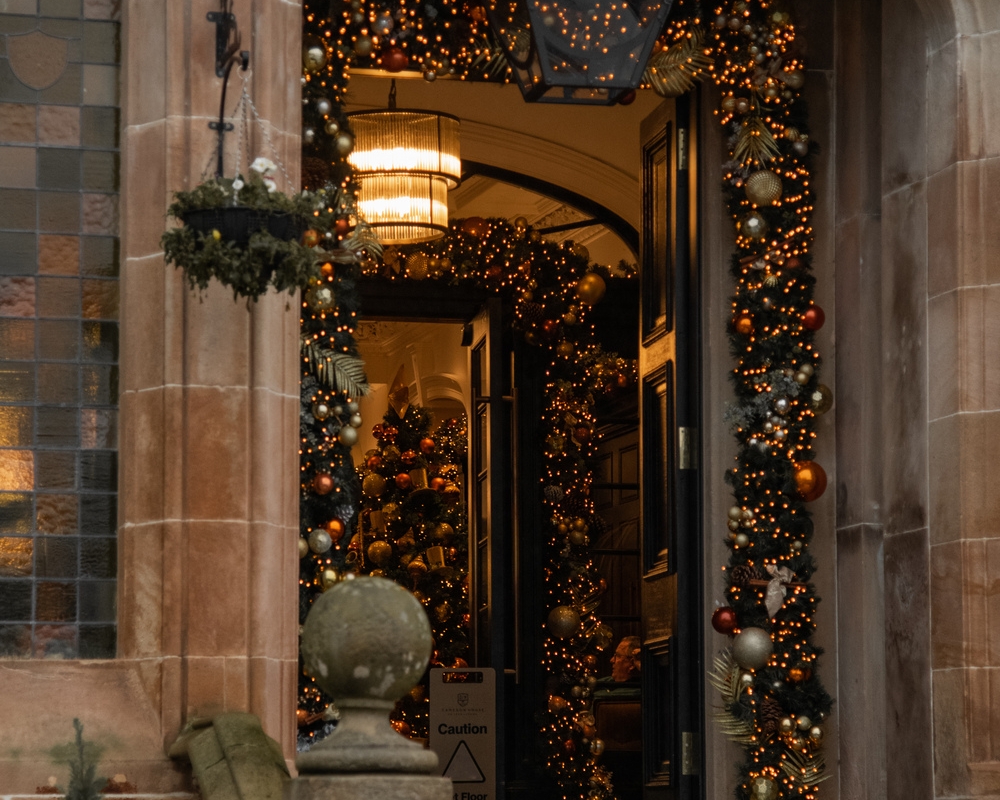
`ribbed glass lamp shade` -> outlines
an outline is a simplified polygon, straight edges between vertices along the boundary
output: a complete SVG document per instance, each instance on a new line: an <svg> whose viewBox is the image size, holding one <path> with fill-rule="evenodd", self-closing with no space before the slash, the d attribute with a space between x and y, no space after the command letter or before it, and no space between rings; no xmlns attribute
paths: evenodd
<svg viewBox="0 0 1000 800"><path fill-rule="evenodd" d="M459 119L448 115L424 111L388 109L349 114L356 145L348 158L360 183L359 213L374 230L383 244L407 244L438 238L446 232L448 219L447 190L458 185L461 177L459 142Z"/></svg>
<svg viewBox="0 0 1000 800"><path fill-rule="evenodd" d="M382 245L395 245L422 242L440 238L448 229L447 181L444 177L427 173L386 173L370 172L357 175L359 182L358 213L373 228Z"/></svg>
<svg viewBox="0 0 1000 800"><path fill-rule="evenodd" d="M490 25L505 50L525 99L529 101L584 104L611 104L639 85L654 44L665 25L673 1L627 0L495 0L488 7Z"/></svg>

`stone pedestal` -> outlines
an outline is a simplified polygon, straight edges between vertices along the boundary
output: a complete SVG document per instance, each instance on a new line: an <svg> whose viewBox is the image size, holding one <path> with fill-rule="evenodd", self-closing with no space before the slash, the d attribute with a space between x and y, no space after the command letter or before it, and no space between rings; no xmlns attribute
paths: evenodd
<svg viewBox="0 0 1000 800"><path fill-rule="evenodd" d="M300 776L285 786L285 800L384 800L452 800L451 780L427 775L439 764L436 754L401 736L388 723L393 704L415 685L428 665L432 644L430 626L423 608L413 595L394 582L379 578L355 578L335 586L315 602L302 631L302 653L306 668L325 692L333 697L342 716L334 732L312 750L299 754L295 762Z"/></svg>
<svg viewBox="0 0 1000 800"><path fill-rule="evenodd" d="M341 800L420 800L451 800L453 789L450 779L423 775L362 773L364 774L303 775L288 784L284 796L285 800L327 800L332 797Z"/></svg>

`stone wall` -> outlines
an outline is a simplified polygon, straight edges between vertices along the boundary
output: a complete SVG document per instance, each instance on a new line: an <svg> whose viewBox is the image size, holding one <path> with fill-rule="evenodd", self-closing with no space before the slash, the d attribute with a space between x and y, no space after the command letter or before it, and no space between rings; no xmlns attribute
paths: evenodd
<svg viewBox="0 0 1000 800"><path fill-rule="evenodd" d="M107 746L104 770L124 774L144 793L183 790L189 779L165 757L165 750L187 720L229 710L253 711L290 758L294 754L297 657L298 379L298 298L271 294L250 309L216 286L201 298L189 292L177 271L165 267L159 241L172 191L193 186L211 166L215 134L206 125L218 113L221 82L214 74L215 28L204 17L221 6L213 0L127 0L110 4L122 20L121 377L117 660L93 662L24 661L3 670L4 719L39 720L5 733L4 754L18 749L17 757L0 761L0 785L4 791L32 792L52 771L48 748L72 739L72 717L83 719L86 735ZM261 153L285 164L291 189L297 188L299 158L301 5L288 0L237 0L234 10L252 62L246 85L265 123L242 147L252 157ZM226 110L230 115L240 95L242 77L233 72ZM234 171L237 136L228 136L227 172Z"/></svg>

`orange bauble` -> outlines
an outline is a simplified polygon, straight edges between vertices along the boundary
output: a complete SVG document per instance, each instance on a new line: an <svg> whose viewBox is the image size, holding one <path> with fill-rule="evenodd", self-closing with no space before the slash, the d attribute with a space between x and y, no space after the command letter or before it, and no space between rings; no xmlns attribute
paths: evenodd
<svg viewBox="0 0 1000 800"><path fill-rule="evenodd" d="M405 473L400 473L395 476L395 485L401 490L406 491L412 487L412 480L409 474Z"/></svg>
<svg viewBox="0 0 1000 800"><path fill-rule="evenodd" d="M812 676L812 671L809 667L795 666L788 669L788 677L791 682L798 683L808 680Z"/></svg>
<svg viewBox="0 0 1000 800"><path fill-rule="evenodd" d="M750 335L753 331L753 318L748 314L742 314L734 320L734 325L736 332L742 335Z"/></svg>
<svg viewBox="0 0 1000 800"><path fill-rule="evenodd" d="M824 492L827 485L827 477L823 468L817 463L813 461L803 461L795 464L795 480L797 493L807 502L816 501Z"/></svg>
<svg viewBox="0 0 1000 800"><path fill-rule="evenodd" d="M320 235L318 231L314 229L308 229L303 233L302 240L302 244L306 247L316 247L320 242Z"/></svg>
<svg viewBox="0 0 1000 800"><path fill-rule="evenodd" d="M342 520L335 518L327 522L325 526L324 526L334 544L338 543L345 533L345 525Z"/></svg>
<svg viewBox="0 0 1000 800"><path fill-rule="evenodd" d="M421 452L425 454L429 454L433 452L435 448L435 440L429 437L421 438L419 445Z"/></svg>

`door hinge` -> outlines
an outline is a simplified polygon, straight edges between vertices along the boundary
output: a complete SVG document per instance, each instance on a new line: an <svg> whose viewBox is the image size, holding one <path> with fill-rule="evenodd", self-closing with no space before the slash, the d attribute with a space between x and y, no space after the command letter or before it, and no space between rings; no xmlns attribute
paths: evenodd
<svg viewBox="0 0 1000 800"><path fill-rule="evenodd" d="M688 170L688 148L687 143L688 131L684 128L677 128L677 170Z"/></svg>
<svg viewBox="0 0 1000 800"><path fill-rule="evenodd" d="M683 427L678 427L678 467L681 469L693 469L697 468L697 439L698 429L693 427Z"/></svg>
<svg viewBox="0 0 1000 800"><path fill-rule="evenodd" d="M695 733L684 731L682 735L681 775L696 775L700 774L700 768L699 764L700 758L698 743Z"/></svg>

